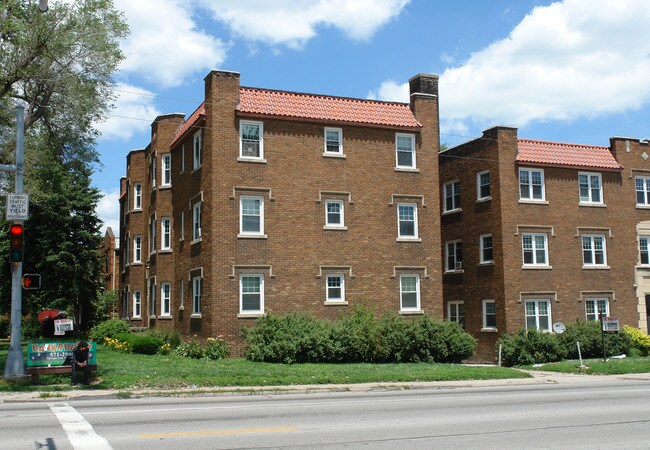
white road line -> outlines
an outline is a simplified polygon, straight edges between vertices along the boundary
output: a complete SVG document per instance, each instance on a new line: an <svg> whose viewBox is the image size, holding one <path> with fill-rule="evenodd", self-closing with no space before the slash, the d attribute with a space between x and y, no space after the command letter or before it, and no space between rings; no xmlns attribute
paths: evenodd
<svg viewBox="0 0 650 450"><path fill-rule="evenodd" d="M67 403L47 403L51 410L56 416L64 429L73 448L77 450L112 450L112 448L106 439L96 434L92 426L84 419L82 415Z"/></svg>

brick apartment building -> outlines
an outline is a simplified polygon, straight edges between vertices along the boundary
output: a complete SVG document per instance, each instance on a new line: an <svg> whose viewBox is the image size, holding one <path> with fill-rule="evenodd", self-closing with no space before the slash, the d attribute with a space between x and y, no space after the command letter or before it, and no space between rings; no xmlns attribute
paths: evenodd
<svg viewBox="0 0 650 450"><path fill-rule="evenodd" d="M107 228L102 245L99 250L102 263L102 269L103 285L106 290L113 290L117 291L119 288L120 265L118 249L116 245L118 243L111 227L107 227Z"/></svg>
<svg viewBox="0 0 650 450"><path fill-rule="evenodd" d="M443 309L438 162L439 145L438 78L432 75L417 75L410 80L410 104L376 101L242 87L238 73L214 70L205 79L205 101L186 120L183 114L163 115L153 122L148 147L128 153L126 176L121 179L120 225L122 317L128 318L133 326L163 328L202 338L223 335L236 343L241 329L263 314L300 311L331 319L361 302L374 307L378 314L389 311L403 315L428 314L442 319Z"/></svg>
<svg viewBox="0 0 650 450"><path fill-rule="evenodd" d="M650 236L650 147L647 142L628 138L611 138L609 148L519 139L515 128L495 127L484 132L482 137L440 153L441 224L445 318L462 322L479 339L478 357L486 360L494 358L494 345L499 334L523 328L551 329L554 322L570 323L579 320L596 320L597 311L618 317L621 323L638 327L647 333L650 308L650 261L648 243Z"/></svg>

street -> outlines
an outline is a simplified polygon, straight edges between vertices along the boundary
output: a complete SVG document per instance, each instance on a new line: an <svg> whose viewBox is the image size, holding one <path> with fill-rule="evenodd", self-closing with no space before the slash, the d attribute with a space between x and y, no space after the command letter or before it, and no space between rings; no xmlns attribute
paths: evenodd
<svg viewBox="0 0 650 450"><path fill-rule="evenodd" d="M6 449L48 448L53 449L142 449L291 448L477 448L536 448L650 448L650 392L648 380L614 380L608 382L561 385L503 386L401 390L385 390L341 393L232 396L177 398L157 397L118 400L112 399L58 400L54 398L43 401L0 404L2 447Z"/></svg>

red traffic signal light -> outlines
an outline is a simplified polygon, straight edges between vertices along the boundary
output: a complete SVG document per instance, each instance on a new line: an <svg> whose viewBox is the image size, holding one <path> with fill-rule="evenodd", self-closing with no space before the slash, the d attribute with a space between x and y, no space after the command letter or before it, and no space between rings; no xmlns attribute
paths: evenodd
<svg viewBox="0 0 650 450"><path fill-rule="evenodd" d="M10 243L9 254L10 262L18 263L23 261L23 245L24 229L23 224L15 223L10 226L9 235L10 239Z"/></svg>
<svg viewBox="0 0 650 450"><path fill-rule="evenodd" d="M22 285L24 289L37 289L41 288L41 274L24 274L22 278Z"/></svg>

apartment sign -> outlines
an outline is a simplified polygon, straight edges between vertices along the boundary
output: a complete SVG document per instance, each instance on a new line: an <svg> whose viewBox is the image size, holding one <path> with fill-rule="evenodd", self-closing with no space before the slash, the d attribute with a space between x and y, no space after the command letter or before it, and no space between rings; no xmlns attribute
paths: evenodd
<svg viewBox="0 0 650 450"><path fill-rule="evenodd" d="M606 332L617 332L620 330L620 326L618 318L614 317L603 317L602 319L602 323L603 331Z"/></svg>
<svg viewBox="0 0 650 450"><path fill-rule="evenodd" d="M29 201L28 194L7 194L6 211L6 220L28 220L28 215Z"/></svg>

